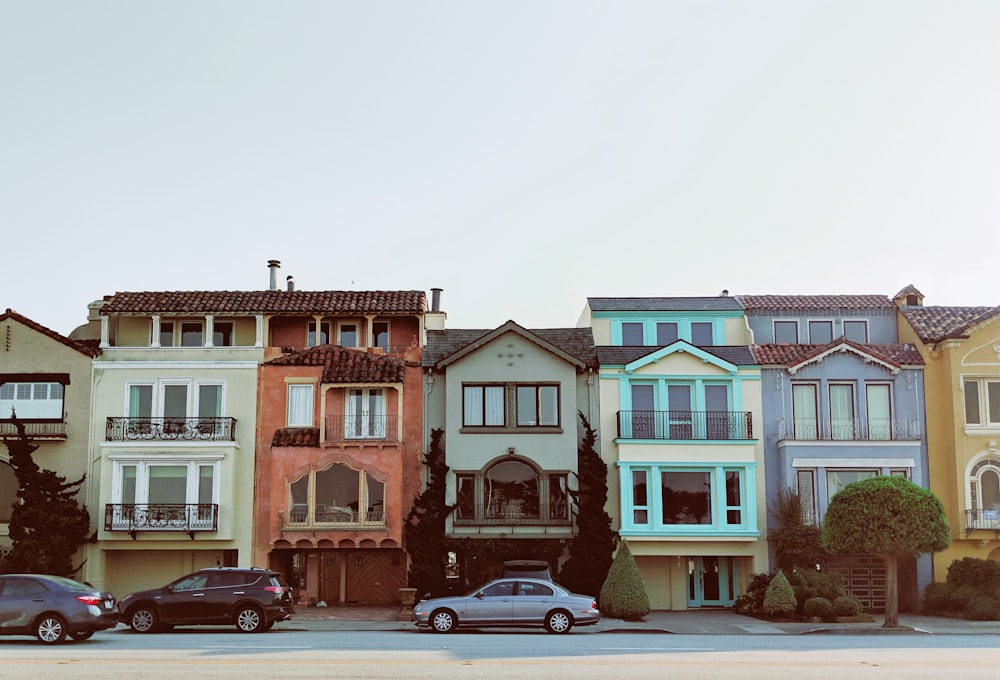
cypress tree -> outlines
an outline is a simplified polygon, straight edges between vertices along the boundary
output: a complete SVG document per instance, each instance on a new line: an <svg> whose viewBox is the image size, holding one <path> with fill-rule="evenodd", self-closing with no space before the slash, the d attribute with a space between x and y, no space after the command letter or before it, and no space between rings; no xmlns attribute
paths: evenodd
<svg viewBox="0 0 1000 680"><path fill-rule="evenodd" d="M454 507L446 505L446 479L449 468L445 462L445 451L441 443L443 429L436 429L431 432L430 447L425 456L425 464L429 471L427 487L415 500L404 524L404 542L410 561L408 572L408 585L417 590L418 599L427 593L444 594L446 587L445 566L447 562L445 534L445 522Z"/></svg>
<svg viewBox="0 0 1000 680"><path fill-rule="evenodd" d="M577 506L577 535L570 544L569 557L560 571L559 581L565 587L577 593L595 595L599 594L612 562L616 538L611 526L611 518L605 510L608 494L606 465L595 448L596 436L592 427L582 412L579 415L585 433L578 449L578 490L570 492Z"/></svg>

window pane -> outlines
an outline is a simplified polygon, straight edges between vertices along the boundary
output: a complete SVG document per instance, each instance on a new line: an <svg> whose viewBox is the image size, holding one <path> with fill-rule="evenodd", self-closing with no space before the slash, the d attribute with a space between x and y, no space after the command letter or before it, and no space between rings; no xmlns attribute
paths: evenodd
<svg viewBox="0 0 1000 680"><path fill-rule="evenodd" d="M813 440L818 438L817 425L816 396L816 389L814 385L793 385L793 405L794 433L795 439L804 440Z"/></svg>
<svg viewBox="0 0 1000 680"><path fill-rule="evenodd" d="M341 324L339 327L339 345L345 347L356 347L358 339L358 332L356 324Z"/></svg>
<svg viewBox="0 0 1000 680"><path fill-rule="evenodd" d="M121 502L124 504L134 504L136 501L136 491L137 469L136 465L126 465L121 468L122 475Z"/></svg>
<svg viewBox="0 0 1000 680"><path fill-rule="evenodd" d="M627 346L641 346L644 344L643 331L643 323L627 322L629 323L622 323L622 345Z"/></svg>
<svg viewBox="0 0 1000 680"><path fill-rule="evenodd" d="M678 330L678 324L674 322L661 322L656 324L656 333L657 337L656 344L662 346L668 345L676 341L679 337Z"/></svg>
<svg viewBox="0 0 1000 680"><path fill-rule="evenodd" d="M559 424L558 409L559 400L557 386L543 386L539 388L539 404L540 408L539 419L539 425L555 426Z"/></svg>
<svg viewBox="0 0 1000 680"><path fill-rule="evenodd" d="M384 483L377 479L366 474L366 500L367 510L369 514L367 518L370 521L382 521L384 510Z"/></svg>
<svg viewBox="0 0 1000 680"><path fill-rule="evenodd" d="M632 502L634 506L639 506L644 507L648 505L647 492L647 472L643 470L632 470L632 486L633 494Z"/></svg>
<svg viewBox="0 0 1000 680"><path fill-rule="evenodd" d="M308 347L314 347L319 345L328 344L330 340L330 323L320 323L319 328L321 328L317 337L317 326L316 322L310 322L308 326L307 343Z"/></svg>
<svg viewBox="0 0 1000 680"><path fill-rule="evenodd" d="M199 397L198 416L207 418L212 417L220 417L222 413L221 395L222 391L222 385L199 385L198 391Z"/></svg>
<svg viewBox="0 0 1000 680"><path fill-rule="evenodd" d="M301 426L310 427L313 423L313 385L289 385L288 390L288 426Z"/></svg>
<svg viewBox="0 0 1000 680"><path fill-rule="evenodd" d="M202 327L202 323L181 323L182 346L187 347L197 347L204 345Z"/></svg>
<svg viewBox="0 0 1000 680"><path fill-rule="evenodd" d="M982 424L980 411L979 398L979 390L977 381L964 381L964 388L966 424L977 425Z"/></svg>
<svg viewBox="0 0 1000 680"><path fill-rule="evenodd" d="M798 470L796 474L798 491L801 501L803 516L803 522L810 524L815 523L816 515L815 492L815 478L813 469Z"/></svg>
<svg viewBox="0 0 1000 680"><path fill-rule="evenodd" d="M360 472L338 463L316 473L315 480L316 521L324 521L345 522L354 521L355 513L359 510L360 492Z"/></svg>
<svg viewBox="0 0 1000 680"><path fill-rule="evenodd" d="M209 504L213 502L214 494L214 466L203 465L199 467L199 474L198 503L205 504Z"/></svg>
<svg viewBox="0 0 1000 680"><path fill-rule="evenodd" d="M712 524L710 472L661 472L661 479L663 506L663 516L662 520L664 524Z"/></svg>
<svg viewBox="0 0 1000 680"><path fill-rule="evenodd" d="M373 346L382 348L388 351L389 341L389 324L386 322L374 322L372 326L373 332Z"/></svg>
<svg viewBox="0 0 1000 680"><path fill-rule="evenodd" d="M710 322L695 322L691 324L692 344L700 346L711 346L714 344L713 333L713 324Z"/></svg>
<svg viewBox="0 0 1000 680"><path fill-rule="evenodd" d="M549 476L549 515L550 519L568 519L568 503L569 497L568 492L567 475L563 474L554 474Z"/></svg>
<svg viewBox="0 0 1000 680"><path fill-rule="evenodd" d="M134 418L150 418L152 415L152 401L153 389L152 385L131 385L129 388L129 411L128 416Z"/></svg>
<svg viewBox="0 0 1000 680"><path fill-rule="evenodd" d="M991 424L1000 423L1000 382L989 382L987 386L988 412L989 417L987 421Z"/></svg>
<svg viewBox="0 0 1000 680"><path fill-rule="evenodd" d="M838 440L851 440L855 438L854 421L854 406L853 387L849 385L830 385L831 433L832 438Z"/></svg>
<svg viewBox="0 0 1000 680"><path fill-rule="evenodd" d="M532 426L537 425L536 387L532 386L517 386L517 424L520 426Z"/></svg>
<svg viewBox="0 0 1000 680"><path fill-rule="evenodd" d="M518 461L504 461L492 467L485 477L484 491L486 498L486 514L488 518L501 518L514 520L524 518L539 518L539 493L538 478L533 469L527 465Z"/></svg>
<svg viewBox="0 0 1000 680"><path fill-rule="evenodd" d="M868 343L867 321L844 321L844 335L850 340L860 343Z"/></svg>
<svg viewBox="0 0 1000 680"><path fill-rule="evenodd" d="M163 347L170 347L174 345L174 323L170 322L161 322L160 327L160 345Z"/></svg>
<svg viewBox="0 0 1000 680"><path fill-rule="evenodd" d="M890 440L892 435L890 410L889 385L866 385L868 420L868 434L870 440Z"/></svg>
<svg viewBox="0 0 1000 680"><path fill-rule="evenodd" d="M798 334L797 329L798 325L796 321L774 321L774 343L794 344L798 344Z"/></svg>
<svg viewBox="0 0 1000 680"><path fill-rule="evenodd" d="M733 470L725 472L726 480L726 488L727 524L734 525L742 524L741 481L740 476L740 472Z"/></svg>
<svg viewBox="0 0 1000 680"><path fill-rule="evenodd" d="M306 475L290 484L290 493L292 505L290 509L290 522L305 522L307 518L308 508L308 493L309 475Z"/></svg>
<svg viewBox="0 0 1000 680"><path fill-rule="evenodd" d="M827 472L828 500L849 484L876 476L879 471L871 469L854 469L850 470L831 470Z"/></svg>
<svg viewBox="0 0 1000 680"><path fill-rule="evenodd" d="M163 408L163 416L167 418L185 418L187 414L187 385L164 385L163 390L164 401Z"/></svg>
<svg viewBox="0 0 1000 680"><path fill-rule="evenodd" d="M475 516L475 477L472 475L457 475L457 518L462 519L473 519Z"/></svg>
<svg viewBox="0 0 1000 680"><path fill-rule="evenodd" d="M808 325L810 337L810 342L814 344L826 344L832 342L832 321L810 321Z"/></svg>
<svg viewBox="0 0 1000 680"><path fill-rule="evenodd" d="M161 466L157 465L149 467L149 479L148 500L149 504L185 504L187 500L187 466Z"/></svg>
<svg viewBox="0 0 1000 680"><path fill-rule="evenodd" d="M489 386L485 388L485 424L488 426L502 426L505 424L504 411L504 386Z"/></svg>
<svg viewBox="0 0 1000 680"><path fill-rule="evenodd" d="M213 345L219 347L233 346L233 322L215 322L213 325Z"/></svg>
<svg viewBox="0 0 1000 680"><path fill-rule="evenodd" d="M484 413L484 389L480 386L465 386L463 392L463 410L464 414L463 419L463 424L467 426L479 426L483 425Z"/></svg>

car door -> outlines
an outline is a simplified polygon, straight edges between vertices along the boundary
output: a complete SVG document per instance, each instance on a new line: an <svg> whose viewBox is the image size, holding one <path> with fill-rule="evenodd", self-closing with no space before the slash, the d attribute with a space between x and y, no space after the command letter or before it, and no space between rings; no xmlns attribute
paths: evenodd
<svg viewBox="0 0 1000 680"><path fill-rule="evenodd" d="M255 580L251 575L229 572L219 572L209 574L205 590L205 596L202 602L202 608L201 620L207 623L230 623L234 603L243 599L248 590L247 582Z"/></svg>
<svg viewBox="0 0 1000 680"><path fill-rule="evenodd" d="M28 631L34 618L46 608L46 601L50 591L46 586L35 579L27 577L8 576L0 580L0 632L7 634L14 634L18 631Z"/></svg>
<svg viewBox="0 0 1000 680"><path fill-rule="evenodd" d="M467 598L465 615L459 618L464 622L479 625L508 625L512 620L515 580L505 580L490 584L471 597Z"/></svg>
<svg viewBox="0 0 1000 680"><path fill-rule="evenodd" d="M195 623L203 619L206 611L205 599L208 574L204 573L195 573L178 580L167 586L158 601L162 620L166 623L176 624Z"/></svg>
<svg viewBox="0 0 1000 680"><path fill-rule="evenodd" d="M545 584L532 581L519 581L513 603L513 621L518 623L541 624L554 603L556 594L553 588Z"/></svg>

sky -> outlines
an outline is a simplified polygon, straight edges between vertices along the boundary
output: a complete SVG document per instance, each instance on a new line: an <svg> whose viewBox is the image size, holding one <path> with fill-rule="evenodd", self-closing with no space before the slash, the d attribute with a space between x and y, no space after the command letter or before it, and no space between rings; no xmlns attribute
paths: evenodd
<svg viewBox="0 0 1000 680"><path fill-rule="evenodd" d="M299 290L426 290L439 286L449 328L494 328L511 318L529 329L575 326L588 297L711 296L720 294L893 294L912 283L929 305L1000 305L1000 3L994 0L682 1L503 0L213 1L0 0L0 230L4 272L0 303L64 335L85 321L89 302L119 291L266 289L269 259L281 260L280 284L291 274Z"/></svg>

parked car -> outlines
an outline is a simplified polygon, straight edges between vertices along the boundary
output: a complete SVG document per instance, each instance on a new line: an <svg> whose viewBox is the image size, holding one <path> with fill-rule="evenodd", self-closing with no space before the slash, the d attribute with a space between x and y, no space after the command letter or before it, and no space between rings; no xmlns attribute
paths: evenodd
<svg viewBox="0 0 1000 680"><path fill-rule="evenodd" d="M419 628L428 627L436 633L449 633L460 627L543 627L551 633L566 633L574 626L594 625L600 621L600 615L593 597L571 593L557 584L540 579L518 578L505 578L491 581L464 596L442 597L422 600L414 607L412 619Z"/></svg>
<svg viewBox="0 0 1000 680"><path fill-rule="evenodd" d="M550 581L552 581L551 571L548 562L540 560L508 560L503 563L502 578L535 578Z"/></svg>
<svg viewBox="0 0 1000 680"><path fill-rule="evenodd" d="M63 642L68 635L75 640L89 639L95 632L117 626L119 611L114 597L111 593L98 590L89 585L64 577L34 574L0 574L0 635L34 635L41 643L52 644Z"/></svg>
<svg viewBox="0 0 1000 680"><path fill-rule="evenodd" d="M178 579L162 587L131 594L122 599L119 606L123 622L139 633L157 632L181 625L231 624L241 631L250 633L268 630L277 622L289 618L294 612L292 590L279 572L258 568L233 568L223 567L203 569Z"/></svg>

